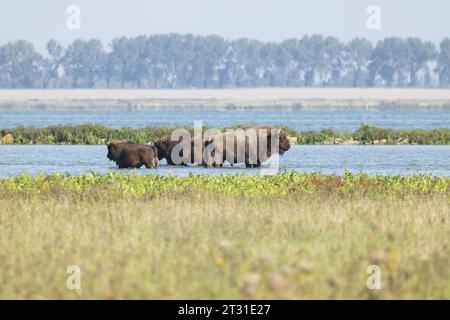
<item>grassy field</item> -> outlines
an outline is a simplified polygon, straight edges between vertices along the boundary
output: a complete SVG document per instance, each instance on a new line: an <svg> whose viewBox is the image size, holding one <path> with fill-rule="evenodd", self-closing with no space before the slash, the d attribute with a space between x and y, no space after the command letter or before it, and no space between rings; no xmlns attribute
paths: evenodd
<svg viewBox="0 0 450 320"><path fill-rule="evenodd" d="M0 144L87 144L92 145L103 144L107 141L127 139L142 143L152 143L163 136L170 135L176 128L162 127L148 127L135 129L131 128L111 128L101 125L88 124L84 125L57 125L44 128L22 127L0 129ZM296 144L425 144L450 145L450 128L424 129L396 129L375 127L366 123L353 132L349 132L327 129L312 131L300 131L287 127L282 127ZM193 128L185 127L193 133Z"/></svg>
<svg viewBox="0 0 450 320"><path fill-rule="evenodd" d="M335 298L376 299L385 298L450 298L450 236L450 177L411 176L407 177L387 177L347 174L342 177L313 174L287 173L273 176L165 177L156 175L140 176L121 174L71 176L59 175L30 177L24 176L0 180L0 298L90 298L285 298L290 299ZM68 265L78 265L81 271L81 290L69 290L66 286ZM368 265L378 265L381 271L381 290L369 290L366 286Z"/></svg>

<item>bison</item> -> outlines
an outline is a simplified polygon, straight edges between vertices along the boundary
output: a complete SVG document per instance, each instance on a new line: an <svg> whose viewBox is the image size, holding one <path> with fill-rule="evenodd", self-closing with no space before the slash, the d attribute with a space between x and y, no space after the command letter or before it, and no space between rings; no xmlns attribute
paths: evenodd
<svg viewBox="0 0 450 320"><path fill-rule="evenodd" d="M176 164L172 161L172 157L171 155L173 147L175 147L178 143L178 141L173 141L171 140L171 136L165 136L156 141L154 144L158 151L158 158L159 160L166 159L168 165L174 165Z"/></svg>
<svg viewBox="0 0 450 320"><path fill-rule="evenodd" d="M229 131L209 137L205 143L205 151L206 155L205 164L208 166L222 166L226 159L232 165L241 162L245 163L247 167L260 167L262 163L276 153L282 155L290 149L290 143L286 134L283 130L264 125L250 126L245 127L240 131ZM276 142L272 143L272 139L278 139L278 148ZM272 145L277 148L277 150L272 150ZM265 145L260 145L260 143L265 143Z"/></svg>
<svg viewBox="0 0 450 320"><path fill-rule="evenodd" d="M157 168L159 164L158 155L158 149L153 146L143 144L139 144L131 141L123 140L121 141L115 141L107 143L108 152L107 157L110 161L115 161L119 168L139 168L143 166L147 168Z"/></svg>
<svg viewBox="0 0 450 320"><path fill-rule="evenodd" d="M159 160L166 159L168 165L183 165L192 164L196 163L195 154L195 148L194 137L190 141L190 145L191 151L190 156L190 160L186 162L186 159L183 159L183 151L180 146L178 155L181 160L181 163L175 163L178 162L174 158L176 150L175 147L182 141L181 138L177 141L172 141L170 136L165 136L156 141L154 144L158 151L158 156ZM201 150L198 151L202 153L202 160L201 164L203 164L204 141L202 141L200 146Z"/></svg>

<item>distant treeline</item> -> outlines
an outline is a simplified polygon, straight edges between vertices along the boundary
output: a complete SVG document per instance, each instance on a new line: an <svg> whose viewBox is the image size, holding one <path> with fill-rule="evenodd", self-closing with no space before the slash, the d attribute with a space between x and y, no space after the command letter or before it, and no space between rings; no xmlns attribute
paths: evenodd
<svg viewBox="0 0 450 320"><path fill-rule="evenodd" d="M165 127L125 128L111 128L101 125L87 124L85 125L60 125L43 128L27 127L19 127L7 129L0 129L0 144L81 144L96 145L115 140L130 140L141 143L152 143L164 136L170 135L175 128ZM450 128L426 129L400 129L380 128L367 124L363 124L353 132L340 131L329 129L306 131L298 131L288 127L283 127L289 137L297 144L411 144L434 145L450 145ZM192 133L192 127L185 127ZM240 125L233 128L238 128L244 125Z"/></svg>
<svg viewBox="0 0 450 320"><path fill-rule="evenodd" d="M123 37L114 39L106 48L99 40L76 40L66 48L53 39L47 43L47 52L43 55L36 51L32 43L22 40L0 46L0 88L211 88L246 87L307 87L322 86L347 87L448 87L450 83L450 38L445 38L438 47L434 43L416 38L405 39L394 37L385 38L374 45L364 38L356 38L348 42L343 42L334 37L324 37L320 35L305 36L300 39L291 39L281 42L265 42L249 39L228 40L218 36L201 36L174 34L165 34L130 38Z"/></svg>

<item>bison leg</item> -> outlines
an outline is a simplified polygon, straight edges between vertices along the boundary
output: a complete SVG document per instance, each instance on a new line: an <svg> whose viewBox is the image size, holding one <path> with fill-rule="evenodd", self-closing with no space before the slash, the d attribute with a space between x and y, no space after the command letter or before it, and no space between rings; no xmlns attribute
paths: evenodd
<svg viewBox="0 0 450 320"><path fill-rule="evenodd" d="M257 168L261 167L261 161L259 160L258 159L256 164L252 163L246 162L246 168Z"/></svg>
<svg viewBox="0 0 450 320"><path fill-rule="evenodd" d="M148 159L144 159L143 162L143 163L147 169L149 169L153 167L153 163L152 162L147 160Z"/></svg>

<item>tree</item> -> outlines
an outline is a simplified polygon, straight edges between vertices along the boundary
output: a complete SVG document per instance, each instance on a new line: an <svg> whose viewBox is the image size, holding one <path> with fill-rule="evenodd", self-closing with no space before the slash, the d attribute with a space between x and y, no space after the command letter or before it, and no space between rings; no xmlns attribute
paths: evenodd
<svg viewBox="0 0 450 320"><path fill-rule="evenodd" d="M64 69L66 74L72 78L72 88L84 87L93 88L95 85L96 80L101 79L106 61L106 54L103 50L102 43L98 40L93 39L88 41L77 39L66 50L63 60Z"/></svg>
<svg viewBox="0 0 450 320"><path fill-rule="evenodd" d="M132 73L130 65L138 58L134 57L130 53L129 43L128 38L124 37L119 38L113 39L110 45L112 50L107 59L107 66L105 74L107 78L107 82L110 82L111 78L116 77L119 81L121 88L124 88L127 81L131 79L130 73Z"/></svg>
<svg viewBox="0 0 450 320"><path fill-rule="evenodd" d="M302 79L300 67L303 59L301 50L300 49L299 41L296 39L289 39L279 44L283 49L285 62L283 63L285 69L284 73L285 81L285 85L288 87L293 87L301 85L301 81Z"/></svg>
<svg viewBox="0 0 450 320"><path fill-rule="evenodd" d="M410 78L409 87L418 87L418 73L423 70L428 71L428 63L437 56L435 45L431 42L427 41L423 41L417 38L407 38L407 43L409 51L409 56L408 63L409 61Z"/></svg>
<svg viewBox="0 0 450 320"><path fill-rule="evenodd" d="M163 59L164 59L164 48L162 44L162 36L152 36L147 39L146 44L146 48L147 54L145 59L146 59L149 66L149 70L148 79L154 89L160 87L160 83L164 81L165 73L166 72Z"/></svg>
<svg viewBox="0 0 450 320"><path fill-rule="evenodd" d="M127 83L131 83L134 87L142 87L144 79L146 79L150 70L147 58L150 53L147 50L147 38L143 36L140 36L136 38L128 38L124 37L113 39L111 46L112 51L108 57L108 65L106 75L108 78L107 82L109 82L111 77L116 77L119 81L121 87L123 88Z"/></svg>
<svg viewBox="0 0 450 320"><path fill-rule="evenodd" d="M370 65L371 77L370 85L374 86L377 75L380 76L386 86L391 87L395 85L402 86L405 84L405 72L407 71L409 63L409 47L403 39L395 37L390 37L378 42L373 52Z"/></svg>
<svg viewBox="0 0 450 320"><path fill-rule="evenodd" d="M326 68L326 61L323 60L323 52L324 40L323 36L315 34L310 37L304 36L300 41L301 45L304 50L303 56L305 68L304 85L308 87L316 86L317 79L323 79L322 74Z"/></svg>
<svg viewBox="0 0 450 320"><path fill-rule="evenodd" d="M443 87L448 87L450 84L450 38L445 38L440 44L440 52L438 58L438 64L436 70L438 72L440 84Z"/></svg>
<svg viewBox="0 0 450 320"><path fill-rule="evenodd" d="M63 53L64 53L64 49L61 44L56 41L57 40L52 39L46 45L48 56L45 60L44 65L45 63L45 70L43 83L43 87L46 89L51 81L56 81L59 76L58 71L62 63Z"/></svg>
<svg viewBox="0 0 450 320"><path fill-rule="evenodd" d="M205 87L217 87L219 82L219 74L221 69L223 69L225 60L224 56L227 49L227 42L222 38L218 36L208 36L206 37L195 37L194 54L195 59L191 62L193 66L193 70L198 76L193 86L207 88Z"/></svg>
<svg viewBox="0 0 450 320"><path fill-rule="evenodd" d="M322 78L321 83L327 85L332 86L336 86L340 84L341 75L344 70L344 63L345 45L336 38L334 37L328 37L323 41L323 46L321 52L321 57L323 66Z"/></svg>
<svg viewBox="0 0 450 320"><path fill-rule="evenodd" d="M31 88L43 86L42 85L44 70L44 59L40 54L36 52L34 46L30 43L24 40L20 40L15 42L11 42L1 47L0 48L0 86L10 88Z"/></svg>
<svg viewBox="0 0 450 320"><path fill-rule="evenodd" d="M367 84L368 76L367 72L370 61L371 55L373 50L373 46L371 42L365 39L361 38L356 38L347 44L344 56L345 56L344 60L345 68L349 74L351 78L350 86L355 87L365 86Z"/></svg>
<svg viewBox="0 0 450 320"><path fill-rule="evenodd" d="M282 42L265 42L244 38L230 41L219 36L195 36L191 34L164 34L159 35L116 38L112 40L106 53L100 40L75 40L66 50L55 39L47 42L47 53L44 58L26 41L11 42L0 47L0 87L16 88L65 87L68 80L74 88L83 87L190 88L206 88L282 86L290 87L339 86L361 87L365 86L410 87L431 86L438 75L442 86L450 86L450 38L443 39L438 51L433 43L416 38L403 39L395 37L386 38L378 42L375 47L366 39L356 38L345 44L335 37L326 37L316 34L304 36L300 39L288 39Z"/></svg>
<svg viewBox="0 0 450 320"><path fill-rule="evenodd" d="M219 87L252 87L259 86L264 84L264 63L261 54L263 44L259 41L243 38L232 41L230 41L225 44L226 48L222 57L221 67L219 69Z"/></svg>

